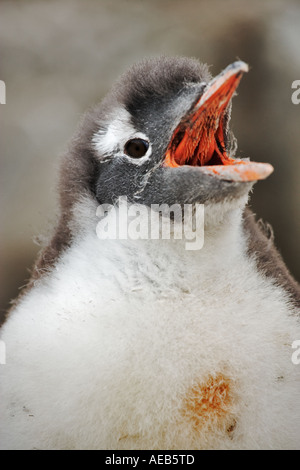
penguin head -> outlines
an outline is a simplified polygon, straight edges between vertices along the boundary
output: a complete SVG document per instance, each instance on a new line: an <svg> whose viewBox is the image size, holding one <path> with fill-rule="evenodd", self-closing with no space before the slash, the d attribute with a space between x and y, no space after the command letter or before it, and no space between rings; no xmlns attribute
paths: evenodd
<svg viewBox="0 0 300 470"><path fill-rule="evenodd" d="M146 204L182 204L195 203L212 204L225 201L234 202L246 197L254 182L268 176L273 170L271 165L234 158L235 148L229 126L232 98L243 74L248 71L248 66L242 61L235 62L213 79L206 66L193 59L181 58L160 58L145 61L132 67L115 85L103 102L87 113L74 140L68 169L64 171L72 182L66 192L71 192L79 185L90 191L99 204L105 203L114 204L121 197L125 196L133 203ZM74 168L74 160L80 161L81 168Z"/></svg>

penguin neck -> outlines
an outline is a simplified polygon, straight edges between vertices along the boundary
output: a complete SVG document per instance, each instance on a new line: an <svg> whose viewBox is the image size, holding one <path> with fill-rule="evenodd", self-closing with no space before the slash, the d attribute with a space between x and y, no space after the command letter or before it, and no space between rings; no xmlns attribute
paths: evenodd
<svg viewBox="0 0 300 470"><path fill-rule="evenodd" d="M149 237L133 239L129 236L121 238L107 237L101 237L101 227L103 230L104 224L99 228L99 220L96 203L84 201L76 207L74 221L73 233L77 233L75 240L75 248L77 253L81 251L80 259L88 264L92 263L94 268L98 262L100 271L104 276L103 266L107 267L111 276L115 270L118 280L127 285L131 278L135 281L139 273L153 283L163 279L165 286L172 286L178 277L178 285L183 278L187 278L187 284L194 283L194 279L217 278L221 270L223 276L227 269L236 266L238 271L246 250L242 227L242 204L234 207L225 203L204 207L204 226L199 225L193 239L176 238L174 230L170 232L170 237L162 238L153 238ZM127 235L130 235L130 223L127 218ZM142 227L145 221L142 216L138 221ZM76 226L76 220L80 222L80 227ZM124 274L124 281L120 280Z"/></svg>

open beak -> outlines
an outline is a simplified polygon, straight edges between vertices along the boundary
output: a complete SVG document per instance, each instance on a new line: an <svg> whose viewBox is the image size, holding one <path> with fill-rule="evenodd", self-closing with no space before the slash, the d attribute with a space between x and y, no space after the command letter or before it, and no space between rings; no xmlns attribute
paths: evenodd
<svg viewBox="0 0 300 470"><path fill-rule="evenodd" d="M273 167L267 163L258 163L232 158L227 155L224 134L226 112L232 96L237 88L243 74L248 71L248 65L241 60L230 65L209 83L201 96L189 112L181 121L175 130L167 149L164 166L171 167L191 166L197 167L204 173L213 175L221 179L229 181L242 181L249 182L264 179L273 172Z"/></svg>

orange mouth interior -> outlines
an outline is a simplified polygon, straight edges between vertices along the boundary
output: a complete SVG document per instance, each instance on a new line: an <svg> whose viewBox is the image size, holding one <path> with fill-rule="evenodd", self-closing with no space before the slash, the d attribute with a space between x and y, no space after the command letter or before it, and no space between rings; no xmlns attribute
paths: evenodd
<svg viewBox="0 0 300 470"><path fill-rule="evenodd" d="M240 72L231 76L220 85L217 82L205 91L194 107L191 113L181 121L174 132L166 153L165 166L172 167L177 167L185 165L196 166L202 166L231 165L246 162L237 161L227 155L224 136L224 122L226 109L231 98L241 79L242 73Z"/></svg>
<svg viewBox="0 0 300 470"><path fill-rule="evenodd" d="M236 89L244 72L248 72L248 66L243 62L237 62L232 64L208 84L205 90L192 109L181 121L175 130L168 146L165 157L164 166L171 168L186 166L201 168L201 173L217 177L223 180L241 182L252 182L264 179L274 171L271 164L252 162L233 158L227 155L224 132L226 113L230 100Z"/></svg>

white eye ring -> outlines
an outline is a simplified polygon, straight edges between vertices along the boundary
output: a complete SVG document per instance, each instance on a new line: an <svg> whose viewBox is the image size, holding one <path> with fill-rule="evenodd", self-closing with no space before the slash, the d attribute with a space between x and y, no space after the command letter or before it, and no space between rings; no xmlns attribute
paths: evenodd
<svg viewBox="0 0 300 470"><path fill-rule="evenodd" d="M149 146L149 142L143 139L139 138L135 138L127 141L124 147L124 153L130 157L132 158L139 159L145 156L148 150Z"/></svg>
<svg viewBox="0 0 300 470"><path fill-rule="evenodd" d="M152 153L152 147L150 142L147 136L142 133L135 133L135 134L131 136L124 142L123 149L123 158L129 159L128 160L132 163L137 165L141 165L144 163L148 160ZM140 156L136 155L135 157L132 153L132 155L130 155L127 146L132 142L136 142L134 141L139 141L143 143L145 147L145 153Z"/></svg>
<svg viewBox="0 0 300 470"><path fill-rule="evenodd" d="M93 137L92 142L101 162L112 160L114 157L125 159L129 162L136 165L142 165L149 158L152 153L152 147L148 137L144 134L136 130L130 122L131 118L130 114L126 110L121 108L115 114L115 118L111 120L107 127L103 126ZM148 143L149 145L145 154L139 158L132 157L125 152L125 147L129 140L140 139Z"/></svg>

